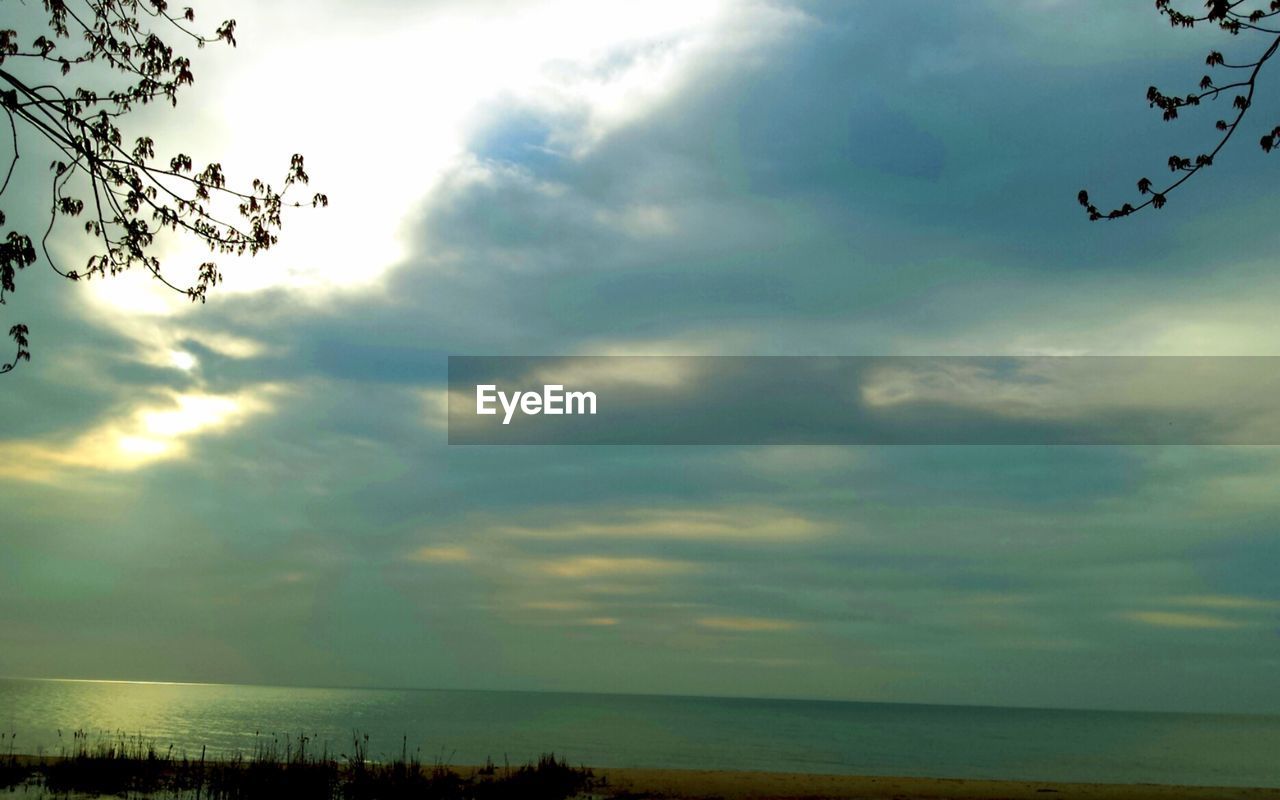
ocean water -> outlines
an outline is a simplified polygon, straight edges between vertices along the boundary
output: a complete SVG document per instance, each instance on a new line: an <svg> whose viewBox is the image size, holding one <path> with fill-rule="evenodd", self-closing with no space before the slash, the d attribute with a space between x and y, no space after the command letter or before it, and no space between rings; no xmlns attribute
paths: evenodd
<svg viewBox="0 0 1280 800"><path fill-rule="evenodd" d="M588 766L712 769L1102 782L1261 786L1280 787L1280 716L1138 713L806 701L478 691L372 690L0 679L0 731L17 735L16 751L59 753L76 729L89 732L91 743L98 735L135 734L198 756L203 746L213 753L252 752L257 744L307 734L311 748L348 753L353 730L369 735L372 756L399 756L403 741L425 761L462 765L509 759L513 765L551 751Z"/></svg>

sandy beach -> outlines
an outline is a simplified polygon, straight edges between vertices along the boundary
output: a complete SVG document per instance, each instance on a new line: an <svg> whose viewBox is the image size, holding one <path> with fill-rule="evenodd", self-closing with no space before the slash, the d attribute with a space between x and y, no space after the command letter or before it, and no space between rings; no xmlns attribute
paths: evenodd
<svg viewBox="0 0 1280 800"><path fill-rule="evenodd" d="M601 794L614 797L743 800L798 800L802 798L923 800L949 798L960 800L1032 800L1082 798L1093 800L1222 800L1280 798L1280 788L1251 788L1069 783L924 778L826 775L791 773L632 769L600 769L595 774L607 780Z"/></svg>

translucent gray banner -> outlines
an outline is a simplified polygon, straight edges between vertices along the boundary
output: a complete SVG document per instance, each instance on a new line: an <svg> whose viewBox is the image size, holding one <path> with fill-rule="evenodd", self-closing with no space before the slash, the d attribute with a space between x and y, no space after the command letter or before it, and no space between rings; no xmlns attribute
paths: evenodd
<svg viewBox="0 0 1280 800"><path fill-rule="evenodd" d="M1280 357L774 357L630 356L510 357L456 356L449 358L448 439L450 444L755 445L765 444L988 445L1280 444Z"/></svg>

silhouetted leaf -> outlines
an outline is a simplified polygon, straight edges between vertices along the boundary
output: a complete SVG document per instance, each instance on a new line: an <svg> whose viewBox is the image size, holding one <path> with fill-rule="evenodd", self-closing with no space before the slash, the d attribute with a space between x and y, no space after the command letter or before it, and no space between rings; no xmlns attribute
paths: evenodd
<svg viewBox="0 0 1280 800"><path fill-rule="evenodd" d="M161 36L168 33L199 46L220 41L235 47L235 20L226 20L208 37L183 25L196 19L191 7L172 13L164 0L83 0L90 13L73 13L62 0L46 0L44 33L30 38L8 28L0 30L0 62L15 56L31 59L32 68L53 72L30 82L0 70L0 103L15 121L63 152L49 163L54 174L52 208L53 217L88 214L82 231L95 239L97 251L88 258L83 271L64 271L44 252L52 268L70 281L112 275L139 266L174 291L203 302L209 289L222 280L214 262L198 265L195 282L186 288L168 280L153 252L158 230L169 230L192 236L218 254L252 255L276 245L284 207L303 205L285 199L291 185L309 181L301 154L293 154L278 190L262 179L252 179L249 189L233 188L221 164L215 161L196 173L191 158L181 153L157 163L154 138L143 134L125 146L121 125L130 113L158 99L176 105L179 90L195 82L190 60ZM0 244L0 303L15 290L15 274L37 259L29 236L11 230ZM214 217L209 209L218 194L238 202L241 217L233 223ZM63 193L73 177L85 181L91 203ZM17 359L0 367L7 373L27 353L24 326ZM326 196L316 192L310 201L313 207L328 205ZM86 79L78 86L65 78L74 72ZM84 74L76 68L93 62L101 66ZM110 72L125 76L125 83L111 79ZM22 50L20 41L32 41L31 50ZM93 80L103 86L82 85Z"/></svg>

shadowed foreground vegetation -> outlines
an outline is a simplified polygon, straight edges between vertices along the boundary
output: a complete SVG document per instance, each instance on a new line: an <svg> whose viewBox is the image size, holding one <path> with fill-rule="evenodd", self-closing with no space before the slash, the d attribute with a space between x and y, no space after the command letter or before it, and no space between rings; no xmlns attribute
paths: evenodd
<svg viewBox="0 0 1280 800"><path fill-rule="evenodd" d="M517 767L497 767L491 762L477 769L456 769L439 762L426 766L405 747L400 756L387 762L368 759L368 736L354 735L349 753L314 752L309 737L303 736L258 745L251 756L239 754L224 758L193 758L139 737L120 734L91 741L84 732L75 732L72 746L55 756L24 756L15 754L12 737L0 744L8 750L0 759L0 791L25 785L53 796L82 795L227 800L278 798L282 800L410 800L564 800L591 790L597 782L590 769L570 766L553 755L543 755L536 762Z"/></svg>

